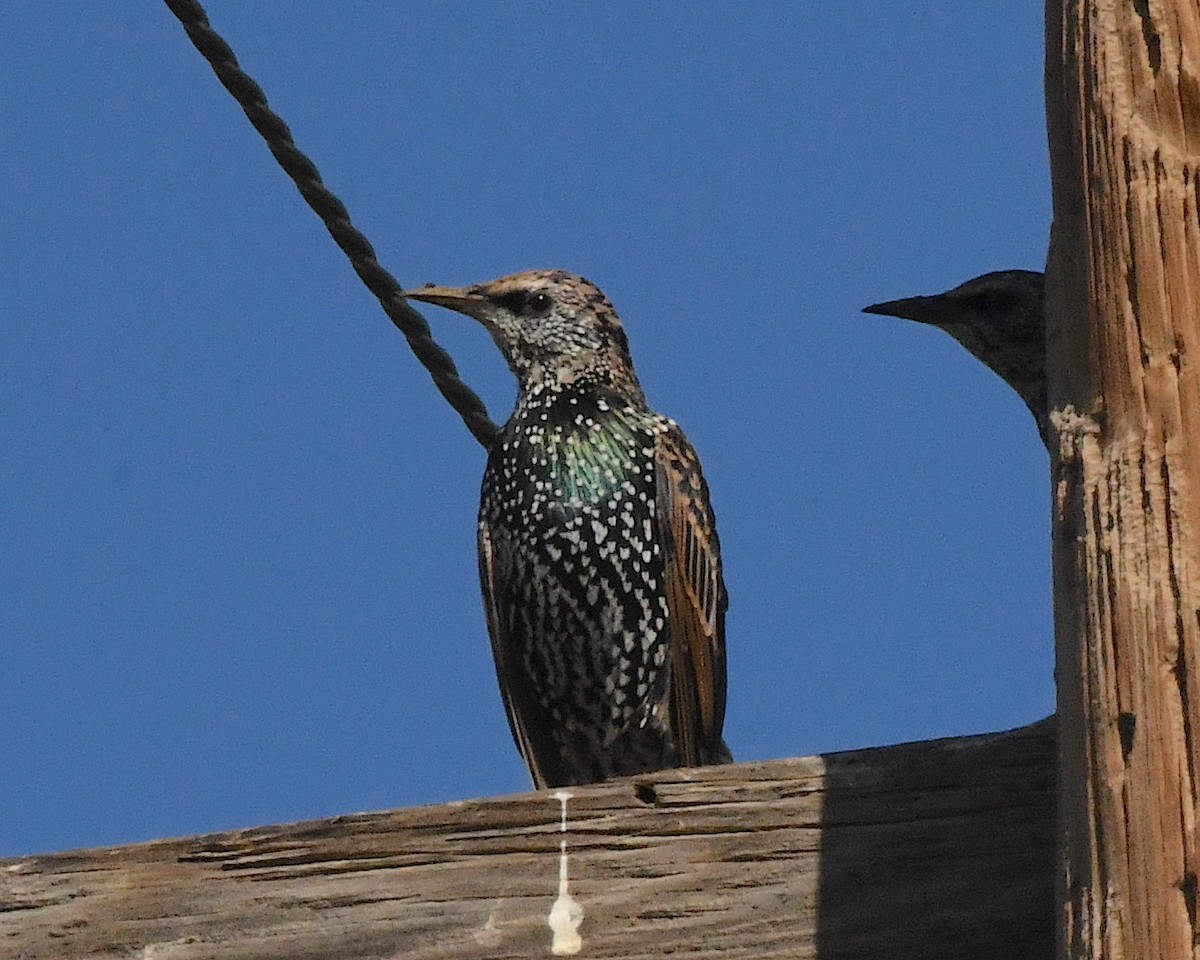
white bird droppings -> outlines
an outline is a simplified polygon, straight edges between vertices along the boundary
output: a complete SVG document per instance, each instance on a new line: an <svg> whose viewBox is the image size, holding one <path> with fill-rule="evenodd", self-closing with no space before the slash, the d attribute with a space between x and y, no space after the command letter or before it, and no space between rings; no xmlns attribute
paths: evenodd
<svg viewBox="0 0 1200 960"><path fill-rule="evenodd" d="M581 951L583 943L579 931L584 915L582 905L569 894L567 838L567 802L573 795L569 791L557 790L554 795L559 802L561 811L560 830L560 858L558 896L549 912L548 923L553 935L551 951L554 956L573 956Z"/></svg>

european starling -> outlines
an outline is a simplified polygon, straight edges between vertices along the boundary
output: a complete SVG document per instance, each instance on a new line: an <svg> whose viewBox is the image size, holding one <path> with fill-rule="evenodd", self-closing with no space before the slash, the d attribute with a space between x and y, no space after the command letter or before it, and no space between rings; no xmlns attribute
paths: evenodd
<svg viewBox="0 0 1200 960"><path fill-rule="evenodd" d="M1049 441L1045 359L1044 276L1039 271L1009 270L984 274L940 295L916 297L876 304L863 308L866 313L896 316L936 326L948 333L1010 385L1021 397L1034 416L1044 440Z"/></svg>
<svg viewBox="0 0 1200 960"><path fill-rule="evenodd" d="M488 453L478 523L479 562L485 608L499 683L513 736L537 788L567 786L674 767L730 761L722 736L726 691L724 621L727 604L714 517L697 455L677 424L649 408L634 370L624 330L612 304L586 279L558 270L525 272L466 288L424 286L405 295L463 313L487 327L519 382L517 406Z"/></svg>

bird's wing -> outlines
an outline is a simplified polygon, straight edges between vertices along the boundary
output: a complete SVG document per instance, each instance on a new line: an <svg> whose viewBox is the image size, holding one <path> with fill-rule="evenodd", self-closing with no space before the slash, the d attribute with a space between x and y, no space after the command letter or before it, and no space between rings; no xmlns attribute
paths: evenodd
<svg viewBox="0 0 1200 960"><path fill-rule="evenodd" d="M692 766L719 761L723 747L721 741L726 695L724 620L728 601L722 576L719 542L707 487L695 451L678 426L673 423L658 437L656 448L656 510L666 556L666 573L671 645L671 722L682 764Z"/></svg>
<svg viewBox="0 0 1200 960"><path fill-rule="evenodd" d="M527 689L524 674L516 662L517 650L510 632L510 622L500 611L505 588L502 572L498 569L493 541L487 524L481 521L478 534L478 553L484 605L500 689L512 735L530 773L535 789L541 789L549 785L552 772L543 769L544 764L553 762L553 745L547 742L547 725L542 711Z"/></svg>

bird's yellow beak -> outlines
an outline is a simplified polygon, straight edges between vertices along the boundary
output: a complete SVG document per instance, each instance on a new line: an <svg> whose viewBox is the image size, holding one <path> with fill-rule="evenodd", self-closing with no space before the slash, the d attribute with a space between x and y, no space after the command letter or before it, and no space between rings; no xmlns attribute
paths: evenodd
<svg viewBox="0 0 1200 960"><path fill-rule="evenodd" d="M441 306L456 311L477 319L481 319L481 315L488 303L487 299L470 288L441 286L427 284L421 287L401 293L404 297Z"/></svg>

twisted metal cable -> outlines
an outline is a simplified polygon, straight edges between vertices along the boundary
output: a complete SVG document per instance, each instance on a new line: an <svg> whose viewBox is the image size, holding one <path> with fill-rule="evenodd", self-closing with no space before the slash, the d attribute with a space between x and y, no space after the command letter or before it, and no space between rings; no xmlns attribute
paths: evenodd
<svg viewBox="0 0 1200 960"><path fill-rule="evenodd" d="M430 374L437 387L484 448L490 447L500 429L489 417L482 400L460 378L452 357L434 341L427 321L404 300L398 281L378 263L372 244L353 225L344 204L324 184L315 164L296 147L287 124L269 108L263 89L241 69L231 48L211 27L203 7L195 0L164 0L173 14L178 18L196 48L209 63L222 84L238 102L279 163L348 258L360 278L379 301L384 311L405 337L414 354Z"/></svg>

